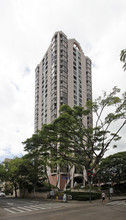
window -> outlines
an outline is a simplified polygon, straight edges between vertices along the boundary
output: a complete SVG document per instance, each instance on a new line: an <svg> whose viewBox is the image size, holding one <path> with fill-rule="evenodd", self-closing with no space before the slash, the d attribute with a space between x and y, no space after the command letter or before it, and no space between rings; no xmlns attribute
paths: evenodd
<svg viewBox="0 0 126 220"><path fill-rule="evenodd" d="M76 56L76 54L77 53L73 52L73 55Z"/></svg>
<svg viewBox="0 0 126 220"><path fill-rule="evenodd" d="M74 105L77 105L77 101L75 99L74 101Z"/></svg>

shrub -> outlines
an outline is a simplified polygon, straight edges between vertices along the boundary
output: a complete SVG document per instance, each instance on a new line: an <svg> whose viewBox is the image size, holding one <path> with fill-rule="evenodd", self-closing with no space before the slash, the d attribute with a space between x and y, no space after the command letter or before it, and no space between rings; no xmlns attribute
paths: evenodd
<svg viewBox="0 0 126 220"><path fill-rule="evenodd" d="M88 201L89 199L89 195L79 195L77 199L79 201Z"/></svg>
<svg viewBox="0 0 126 220"><path fill-rule="evenodd" d="M66 191L67 194L72 196L72 199L75 200L84 201L88 201L90 198L90 192L76 192ZM91 192L91 200L94 200L102 198L101 197L101 193L95 192Z"/></svg>

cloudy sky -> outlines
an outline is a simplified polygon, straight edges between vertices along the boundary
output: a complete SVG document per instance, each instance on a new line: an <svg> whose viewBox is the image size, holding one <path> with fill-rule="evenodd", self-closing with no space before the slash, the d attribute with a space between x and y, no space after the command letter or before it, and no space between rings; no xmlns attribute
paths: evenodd
<svg viewBox="0 0 126 220"><path fill-rule="evenodd" d="M0 0L0 162L6 157L11 158L15 156L21 156L23 153L23 147L22 142L33 134L34 130L34 84L35 76L34 71L36 66L41 60L47 49L54 33L61 30L66 34L68 38L75 38L80 44L85 54L91 58L93 63L92 75L93 85L93 99L99 96L103 90L109 91L115 86L121 87L122 92L126 90L126 73L122 69L122 64L119 59L120 51L126 47L126 1L124 0L67 0ZM126 136L125 132L126 128L122 130L123 139L118 144L118 148L114 151L109 151L109 153L113 153L125 150Z"/></svg>

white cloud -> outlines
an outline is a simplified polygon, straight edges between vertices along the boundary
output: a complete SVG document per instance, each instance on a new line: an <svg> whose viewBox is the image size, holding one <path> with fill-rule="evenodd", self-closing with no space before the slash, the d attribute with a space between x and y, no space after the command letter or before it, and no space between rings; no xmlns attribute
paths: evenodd
<svg viewBox="0 0 126 220"><path fill-rule="evenodd" d="M92 58L93 65L92 75L93 81L93 96L94 98L101 94L102 90L109 90L116 85L125 91L125 82L126 74L122 69L122 63L120 63L119 58L120 51L125 47L126 32L125 27L126 15L125 11L126 5L126 0L111 0L107 2L104 0L88 0L63 0L65 1L53 0L0 0L0 24L1 28L0 41L0 74L1 78L0 83L0 107L1 111L0 124L1 124L0 131L0 157L8 155L7 152L11 155L16 155L23 152L23 145L20 143L33 134L34 110L34 70L36 66L41 60L49 45L52 37L55 31L61 30L70 38L75 38L80 44L85 54ZM124 134L119 146L120 150L124 149L125 132L121 132Z"/></svg>

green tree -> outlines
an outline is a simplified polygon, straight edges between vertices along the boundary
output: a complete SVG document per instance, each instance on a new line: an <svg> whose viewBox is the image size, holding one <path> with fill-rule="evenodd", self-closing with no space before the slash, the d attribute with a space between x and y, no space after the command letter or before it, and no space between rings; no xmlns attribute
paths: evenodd
<svg viewBox="0 0 126 220"><path fill-rule="evenodd" d="M5 181L7 177L6 174L6 169L4 165L2 164L4 163L0 164L0 179L1 181Z"/></svg>
<svg viewBox="0 0 126 220"><path fill-rule="evenodd" d="M4 181L8 181L13 185L15 193L15 197L17 197L17 189L18 189L22 190L23 194L24 196L25 194L25 189L29 187L29 185L33 187L35 193L36 186L41 184L48 178L47 175L47 168L45 164L45 161L46 155L43 157L39 155L39 159L38 160L37 152L33 154L33 151L32 154L30 153L27 154L21 158L16 157L8 162L4 162L6 163L0 165L0 180Z"/></svg>
<svg viewBox="0 0 126 220"><path fill-rule="evenodd" d="M32 184L34 192L35 194L36 186L38 185L42 185L43 183L47 178L47 172L46 168L45 163L42 157L41 158L39 154L38 157L36 153L32 154L28 153L30 154L28 154L23 157L25 162L25 164L23 164L25 170L27 170L27 176L26 174L25 179L27 179L27 182L31 184Z"/></svg>
<svg viewBox="0 0 126 220"><path fill-rule="evenodd" d="M48 156L48 161L59 161L67 161L72 164L82 167L85 166L87 173L95 168L100 161L112 142L120 139L119 133L126 123L126 93L122 94L121 99L117 94L121 91L115 86L112 91L108 95L106 92L96 100L94 102L88 101L86 107L84 108L80 106L75 106L72 108L66 105L61 106L60 112L60 116L52 123L48 125L43 125L42 130L35 134L29 139L24 142L25 146L25 150L32 152L36 150L41 154L46 153ZM89 117L93 112L94 114L95 122L94 127L88 127L84 124L85 118ZM118 123L117 129L113 132L113 125L120 121L121 124Z"/></svg>
<svg viewBox="0 0 126 220"><path fill-rule="evenodd" d="M23 159L21 158L16 158L14 159L13 159L8 162L6 162L7 172L6 170L7 174L6 173L7 177L7 180L11 183L13 184L14 189L15 193L15 197L17 197L17 190L19 187L19 183L21 180L20 171L19 173L19 168L21 165L23 161Z"/></svg>
<svg viewBox="0 0 126 220"><path fill-rule="evenodd" d="M126 152L120 152L115 154L114 154L102 159L94 176L96 182L98 181L103 182L105 183L110 181L110 178L113 183L120 183L121 180L126 180Z"/></svg>
<svg viewBox="0 0 126 220"><path fill-rule="evenodd" d="M68 170L68 166L71 167L71 162L67 160L67 161L63 159L60 155L58 155L57 147L58 143L57 133L55 125L53 123L48 125L43 125L42 129L36 134L33 134L31 138L28 139L24 142L22 143L26 146L25 147L24 149L28 152L27 156L32 155L33 159L34 157L38 158L38 162L39 161L41 160L44 167L46 178L48 179L48 183L49 181L47 173L47 166L51 168L51 170L57 170L57 173L63 169L64 169ZM57 186L58 184L58 179L57 181Z"/></svg>
<svg viewBox="0 0 126 220"><path fill-rule="evenodd" d="M121 51L120 56L120 60L124 63L123 68L125 72L126 68L126 49L125 49Z"/></svg>
<svg viewBox="0 0 126 220"><path fill-rule="evenodd" d="M29 186L33 187L35 193L36 187L36 186L42 184L47 178L46 172L43 160L39 156L39 160L35 153L34 155L29 153L21 158L16 158L12 160L8 163L8 169L7 176L9 181L12 182L15 190L15 197L17 197L17 189L18 189L22 190L23 194L23 196L25 195L25 191Z"/></svg>

